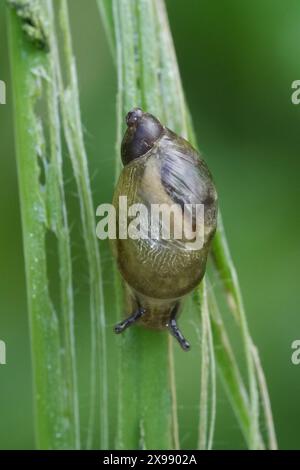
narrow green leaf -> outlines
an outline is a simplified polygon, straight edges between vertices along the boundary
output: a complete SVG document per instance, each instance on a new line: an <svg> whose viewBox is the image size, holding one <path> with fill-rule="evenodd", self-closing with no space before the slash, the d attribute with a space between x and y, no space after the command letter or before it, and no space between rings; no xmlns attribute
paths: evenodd
<svg viewBox="0 0 300 470"><path fill-rule="evenodd" d="M90 418L87 448L92 447L96 413L96 387L97 367L100 386L99 406L100 438L100 448L108 449L108 396L107 371L105 317L103 286L100 255L95 232L95 211L93 205L88 168L88 161L84 143L80 111L77 74L75 60L73 52L67 5L66 0L61 0L59 7L59 16L63 42L63 64L67 77L66 83L63 82L57 47L56 52L57 73L61 103L61 110L63 121L64 132L76 182L79 199L83 232L88 265L90 285L91 341L91 395Z"/></svg>
<svg viewBox="0 0 300 470"><path fill-rule="evenodd" d="M169 361L168 338L166 334L156 334L150 331L136 328L129 331L120 340L119 395L119 418L117 447L122 449L139 447L164 449L172 447L176 442L172 443L171 428L173 413L172 415L171 393L169 379ZM130 109L136 106L146 107L151 101L151 96L157 95L155 90L158 83L155 57L145 58L141 53L141 47L150 41L154 42L153 29L153 20L145 32L142 25L147 17L153 19L154 12L150 1L140 3L127 0L121 2L113 1L114 30L118 71L118 117L119 123L117 157L117 173L120 168L120 139L124 130L125 116ZM157 101L156 109L151 108L153 112L158 112L160 105ZM142 86L146 81L148 89ZM157 415L152 411L157 410Z"/></svg>
<svg viewBox="0 0 300 470"><path fill-rule="evenodd" d="M117 58L118 78L118 118L120 124L122 118L131 107L139 105L158 116L174 131L188 138L191 143L196 146L196 141L189 113L186 105L165 7L163 0L114 0L113 21L110 21L110 34L115 34L115 54ZM225 328L220 316L216 314L217 308L215 301L209 300L208 308L210 317L206 316L206 325L213 333L208 342L211 360L215 357L231 403L236 414L249 448L262 448L263 444L259 426L259 406L258 385L255 373L258 367L253 356L253 344L249 332L236 273L231 260L220 216L220 221L213 248L213 255L218 273L228 293L229 306L238 320L243 341L248 371L249 385L249 397L240 375ZM275 437L266 387L262 386L262 380L259 380L265 399L263 403L268 421L268 430L273 436L272 443ZM214 422L215 402L212 406L212 412L209 439L205 439L207 447L211 447ZM133 331L127 339L128 345L137 340L138 333ZM107 11L107 1L98 0L102 13ZM202 415L206 413L206 402L202 396ZM203 428L202 435L207 435L207 425L199 423ZM201 377L204 381L203 394L206 389L206 377ZM127 388L125 379L119 386ZM119 130L118 145L123 131ZM262 371L259 367L260 379L264 376ZM214 353L212 349L212 338L214 345ZM121 167L118 162L118 172ZM127 384L129 389L133 384ZM216 386L212 382L212 389ZM202 444L205 438L201 438Z"/></svg>
<svg viewBox="0 0 300 470"><path fill-rule="evenodd" d="M216 412L216 377L215 356L212 332L211 322L209 313L208 302L207 284L204 278L196 292L195 296L201 313L201 374L200 399L199 432L198 435L198 448L202 450L211 450L213 445L213 439L215 426ZM210 418L210 424L207 423Z"/></svg>
<svg viewBox="0 0 300 470"><path fill-rule="evenodd" d="M52 51L53 38L55 34L51 2L28 1L30 2L8 2L12 7L8 12L9 37L15 114L15 132L25 260L29 317L30 321L34 386L37 447L43 449L56 449L79 448L79 421L74 337L72 274L69 233L63 185L60 134L60 126L55 75L55 61ZM61 293L60 312L56 312L50 297L47 270L46 235L49 231L57 238ZM37 108L40 100L45 103L49 130L49 154L46 153L45 123ZM24 27L24 18L31 21L32 27L29 31ZM60 334L62 327L64 332L64 341L61 345ZM41 173L45 172L45 182L41 181ZM60 313L64 325L59 322Z"/></svg>

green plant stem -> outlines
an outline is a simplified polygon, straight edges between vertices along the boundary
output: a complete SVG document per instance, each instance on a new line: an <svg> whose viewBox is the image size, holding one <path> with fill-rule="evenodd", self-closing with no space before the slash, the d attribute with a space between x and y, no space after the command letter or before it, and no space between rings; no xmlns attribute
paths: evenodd
<svg viewBox="0 0 300 470"><path fill-rule="evenodd" d="M188 138L191 143L196 146L196 140L188 110L185 101L173 44L163 0L137 0L133 1L123 0L113 2L114 10L111 12L108 0L98 0L104 19L107 33L117 59L118 73L118 113L124 115L133 106L142 106L147 111L156 115L174 131ZM263 376L263 372L254 359L252 348L253 344L249 332L238 281L231 259L220 217L220 221L213 248L213 256L218 273L228 293L227 299L231 310L238 320L245 351L249 382L249 397L240 375L224 325L219 314L215 303L204 287L203 295L209 297L208 308L210 323L205 324L213 333L209 343L213 364L215 357L231 404L235 412L249 448L264 448L259 427L259 405L258 386L255 369ZM265 414L268 418L268 431L275 437L269 401L264 399ZM211 444L215 415L213 409L208 443ZM127 338L129 348L137 339L134 332ZM207 400L202 397L202 416L206 415ZM206 435L207 425L200 423L200 430L202 425ZM266 387L262 387L266 399L268 396ZM201 437L201 448L205 437ZM214 353L212 349L212 338L214 345ZM133 382L128 388L134 387Z"/></svg>
<svg viewBox="0 0 300 470"><path fill-rule="evenodd" d="M22 19L18 17L16 9L9 9L8 16L10 49L15 115L15 131L17 154L17 161L23 232L29 318L30 322L34 384L36 429L37 447L43 449L79 448L79 424L73 320L73 301L68 227L62 180L62 167L59 134L60 126L57 105L57 93L53 75L54 59L51 53L38 49L36 44L23 30ZM64 361L61 354L60 330L61 326L50 297L47 274L46 234L50 229L58 239L58 254L60 266L61 306L64 329ZM50 43L54 33L54 25L48 9L49 3L36 2L27 2L26 9L29 16L35 12L39 21L36 27L34 38L39 34L38 28L46 24L45 18L48 19L48 39ZM40 99L45 100L50 127L49 138L50 153L46 156L44 127L42 119L37 110L37 105ZM41 183L41 170L37 160L39 159L45 173L45 184Z"/></svg>
<svg viewBox="0 0 300 470"><path fill-rule="evenodd" d="M248 394L240 374L236 359L229 340L224 323L223 322L214 296L210 287L208 293L208 305L210 314L214 344L214 348L219 371L228 396L233 409L236 415L247 444L250 445L251 410L250 411Z"/></svg>
<svg viewBox="0 0 300 470"><path fill-rule="evenodd" d="M254 344L252 344L252 348L253 358L256 370L259 388L262 399L262 403L265 417L265 421L267 429L268 442L268 446L270 450L277 450L278 447L277 442L274 425L271 406L268 390L265 377L263 371L260 360L258 351Z"/></svg>
<svg viewBox="0 0 300 470"><path fill-rule="evenodd" d="M47 0L47 15L52 26L49 31L49 46L51 53L49 53L49 80L47 81L48 101L49 129L50 153L50 165L48 165L47 176L48 181L47 190L48 197L55 207L54 211L49 203L50 222L51 228L56 235L58 242L58 255L60 263L60 284L61 306L62 314L64 322L64 330L65 342L64 346L66 391L66 399L73 414L72 419L75 425L71 427L70 432L75 434L73 437L76 449L80 449L79 415L78 402L75 345L74 320L74 307L72 279L71 247L64 190L63 174L62 167L61 130L58 95L57 82L55 78L56 74L56 65L55 56L52 52L54 47L55 37L54 18L52 5L52 1Z"/></svg>
<svg viewBox="0 0 300 470"><path fill-rule="evenodd" d="M200 396L200 401L199 405L200 409L199 418L199 430L198 447L201 451L207 449L207 431L208 411L208 407L207 405L209 397L209 374L210 360L208 348L208 341L207 318L208 314L207 295L205 285L202 283L200 287L202 291L200 295L201 304L200 308L201 312L201 369Z"/></svg>
<svg viewBox="0 0 300 470"><path fill-rule="evenodd" d="M262 395L262 404L267 425L267 431L270 448L274 450L277 449L276 437L271 408L265 377L259 358L255 353L256 348L250 335L240 287L236 270L231 257L225 233L221 214L218 223L218 229L213 244L212 255L218 274L220 277L225 291L227 295L227 302L234 317L241 329L248 368L248 377L250 389L251 425L249 430L250 436L250 448L255 449L259 444L257 440L259 425L259 397L258 386Z"/></svg>
<svg viewBox="0 0 300 470"><path fill-rule="evenodd" d="M62 74L58 66L57 70L60 93L62 104L61 108L65 135L71 161L76 182L80 205L82 225L89 270L90 288L91 332L91 400L89 429L87 447L92 447L95 422L96 408L96 383L95 379L96 373L95 368L97 364L99 369L100 397L100 414L99 418L100 426L100 446L103 450L108 448L108 400L105 314L100 254L95 233L95 213L92 199L86 153L84 143L80 112L78 89L78 82L72 45L67 4L65 0L60 1L59 15L64 47L63 52L63 61L67 78L67 84L63 84Z"/></svg>
<svg viewBox="0 0 300 470"><path fill-rule="evenodd" d="M208 442L207 446L208 450L211 450L213 446L213 441L215 428L216 416L216 404L217 396L216 373L216 363L214 347L212 329L212 325L211 318L209 314L209 310L208 307L205 313L205 317L207 324L208 340L208 344L210 356L210 364L211 386L211 407L210 426L208 434ZM207 293L206 279L204 278L203 283L204 281L204 289Z"/></svg>
<svg viewBox="0 0 300 470"><path fill-rule="evenodd" d="M156 334L152 332L140 329L133 329L120 339L121 359L119 373L120 380L119 384L118 441L116 445L120 448L134 448L138 447L151 448L172 448L171 430L172 418L171 392L169 382L168 345L168 337L164 334ZM118 67L118 86L119 122L117 160L119 161L120 138L124 130L124 117L127 111L133 107L139 105L143 106L148 99L148 90L138 85L139 80L144 80L148 73L153 77L153 68L156 64L143 59L139 48L140 60L136 61L136 38L138 38L138 48L142 43L140 20L145 17L139 9L137 3L128 1L118 2L113 1L113 14L115 29L116 56ZM144 7L148 8L151 2L144 2ZM158 410L158 415L153 414L153 410ZM117 172L121 164L117 163ZM131 308L129 303L126 308Z"/></svg>
<svg viewBox="0 0 300 470"><path fill-rule="evenodd" d="M174 341L170 334L168 338L169 356L169 368L170 380L171 392L172 414L172 420L173 442L173 448L179 451L180 447L179 429L178 420L178 411L177 413L178 407L177 403L176 382L175 366L173 348Z"/></svg>
<svg viewBox="0 0 300 470"><path fill-rule="evenodd" d="M216 415L216 376L215 357L211 323L208 306L206 279L205 281L205 277L196 292L198 299L199 308L201 312L201 324L202 328L201 337L201 375L200 398L199 434L198 437L198 448L201 450L212 450L214 432ZM211 402L210 423L208 430L208 404L209 400Z"/></svg>
<svg viewBox="0 0 300 470"><path fill-rule="evenodd" d="M114 31L113 8L113 4L112 0L101 0L99 1L97 0L98 5L100 13L101 13L102 21L104 26L108 41L112 54L114 60L116 59L115 54L115 38Z"/></svg>

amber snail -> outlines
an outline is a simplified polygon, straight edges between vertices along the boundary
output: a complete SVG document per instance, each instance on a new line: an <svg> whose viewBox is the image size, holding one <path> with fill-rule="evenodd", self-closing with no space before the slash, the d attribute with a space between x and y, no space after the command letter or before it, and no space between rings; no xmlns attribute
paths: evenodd
<svg viewBox="0 0 300 470"><path fill-rule="evenodd" d="M136 323L152 329L168 329L184 350L189 350L190 346L177 325L177 320L184 297L200 283L205 273L207 258L217 222L217 193L210 173L206 164L190 143L161 124L157 118L139 108L135 108L126 115L127 128L121 146L121 156L124 167L120 175L114 194L113 204L118 215L120 196L127 196L128 205L139 203L149 207L154 204L176 205L177 209L182 212L185 205L198 204L204 206L203 233L203 245L197 249L191 249L186 239L179 241L172 236L167 240L151 236L150 231L148 237L137 239L117 237L113 242L113 253L117 260L118 267L126 285L132 309L129 316L115 326L115 333L121 333L130 326ZM120 222L117 215L117 229ZM176 216L175 212L173 220L174 226Z"/></svg>

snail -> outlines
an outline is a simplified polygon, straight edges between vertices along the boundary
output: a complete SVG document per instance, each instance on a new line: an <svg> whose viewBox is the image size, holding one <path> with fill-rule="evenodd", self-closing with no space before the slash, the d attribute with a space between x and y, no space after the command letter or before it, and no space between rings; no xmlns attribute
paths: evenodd
<svg viewBox="0 0 300 470"><path fill-rule="evenodd" d="M217 226L217 193L208 167L190 143L161 124L159 120L151 114L143 111L139 108L134 108L126 116L127 127L121 146L121 158L124 166L121 173L114 193L113 204L118 215L122 198L126 197L128 204L146 207L151 211L139 219L142 237L116 237L112 242L112 250L127 290L131 308L130 315L115 326L115 332L119 334L132 325L137 323L147 328L160 330L167 329L176 338L183 350L189 350L190 346L178 327L177 321L185 296L193 290L201 281L205 273L208 253ZM159 218L159 230L153 233L151 208L162 205L166 209L174 209L169 219L173 231L169 238L162 238L162 217ZM202 244L195 247L191 241L197 232L195 207L204 207L204 214L202 218ZM181 216L184 223L189 219L192 233L185 233L182 238L173 236ZM117 233L121 223L120 216L117 215Z"/></svg>

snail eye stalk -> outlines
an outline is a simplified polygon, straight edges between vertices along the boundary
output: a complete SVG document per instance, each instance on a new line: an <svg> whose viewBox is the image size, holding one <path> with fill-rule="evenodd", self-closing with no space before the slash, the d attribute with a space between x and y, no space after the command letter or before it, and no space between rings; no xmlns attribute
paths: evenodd
<svg viewBox="0 0 300 470"><path fill-rule="evenodd" d="M124 320L116 325L114 329L115 333L119 334L123 332L126 329L138 321L145 313L145 309L141 308L140 308L134 312L134 313Z"/></svg>
<svg viewBox="0 0 300 470"><path fill-rule="evenodd" d="M184 351L189 351L190 349L190 345L181 332L177 324L176 318L180 304L178 302L173 309L171 313L170 320L170 321L167 326L170 332L176 339L179 343L181 347Z"/></svg>
<svg viewBox="0 0 300 470"><path fill-rule="evenodd" d="M181 332L177 324L176 318L180 304L178 302L172 310L170 317L170 321L167 325L170 332L177 340L184 351L188 351L190 349L190 345ZM125 331L129 327L136 323L147 311L143 308L139 308L131 315L124 320L120 322L115 326L114 330L117 335Z"/></svg>

